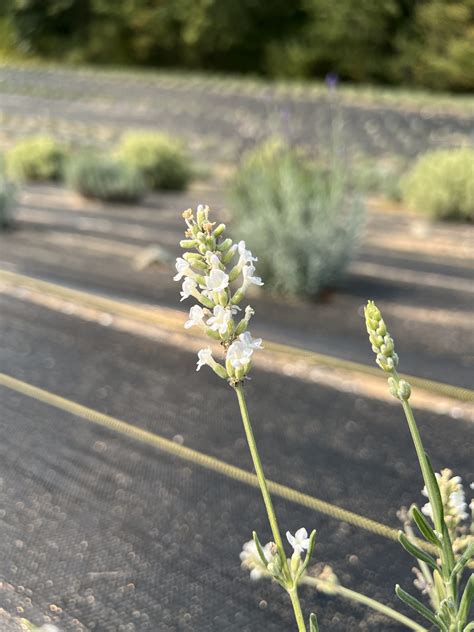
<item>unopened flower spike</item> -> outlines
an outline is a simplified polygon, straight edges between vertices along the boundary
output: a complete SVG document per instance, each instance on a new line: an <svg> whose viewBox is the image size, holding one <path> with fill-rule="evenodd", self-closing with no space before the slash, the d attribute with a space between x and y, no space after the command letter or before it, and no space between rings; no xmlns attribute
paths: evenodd
<svg viewBox="0 0 474 632"><path fill-rule="evenodd" d="M369 301L364 310L366 326L373 352L376 354L376 362L383 371L390 374L388 381L390 391L392 395L402 401L406 401L410 398L411 392L411 386L407 381L400 378L396 370L398 365L399 359L395 350L394 341L388 331L379 308L375 305L374 301Z"/></svg>

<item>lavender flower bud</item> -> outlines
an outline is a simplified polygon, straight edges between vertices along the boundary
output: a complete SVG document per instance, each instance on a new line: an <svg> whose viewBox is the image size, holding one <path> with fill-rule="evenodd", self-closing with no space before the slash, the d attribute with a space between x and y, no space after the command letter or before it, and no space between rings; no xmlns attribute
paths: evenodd
<svg viewBox="0 0 474 632"><path fill-rule="evenodd" d="M376 353L376 362L385 372L393 372L398 364L398 356L395 352L394 347L394 341L388 332L380 311L373 301L369 301L364 310L366 326L370 342L372 346L372 350Z"/></svg>

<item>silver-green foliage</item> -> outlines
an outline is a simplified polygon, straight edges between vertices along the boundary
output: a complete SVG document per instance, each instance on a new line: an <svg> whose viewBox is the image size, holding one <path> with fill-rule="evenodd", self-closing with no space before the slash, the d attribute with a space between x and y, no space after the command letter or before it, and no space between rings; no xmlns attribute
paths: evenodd
<svg viewBox="0 0 474 632"><path fill-rule="evenodd" d="M344 272L357 247L365 210L357 195L351 190L347 174L342 167L335 164L328 169L321 170L316 168L301 154L277 140L271 140L254 150L245 158L232 187L232 208L239 233L259 255L259 269L268 286L282 293L316 295L324 289L336 286L343 279Z"/></svg>
<svg viewBox="0 0 474 632"><path fill-rule="evenodd" d="M53 138L49 136L33 136L18 141L8 152L6 158L8 176L15 180L26 181L48 181L61 179L66 155L65 148Z"/></svg>
<svg viewBox="0 0 474 632"><path fill-rule="evenodd" d="M193 175L191 160L180 141L163 134L143 131L132 131L124 134L117 149L118 157L139 170L143 175L149 187L155 190L182 190L186 189Z"/></svg>
<svg viewBox="0 0 474 632"><path fill-rule="evenodd" d="M411 171L402 179L401 188L404 201L411 209L425 213L433 218L440 219L474 220L474 149L466 148L443 150L428 153L419 158Z"/></svg>
<svg viewBox="0 0 474 632"><path fill-rule="evenodd" d="M70 160L66 173L66 179L69 186L85 197L114 202L135 202L140 200L146 192L146 187L144 179L138 170L122 161L106 155L82 154Z"/></svg>

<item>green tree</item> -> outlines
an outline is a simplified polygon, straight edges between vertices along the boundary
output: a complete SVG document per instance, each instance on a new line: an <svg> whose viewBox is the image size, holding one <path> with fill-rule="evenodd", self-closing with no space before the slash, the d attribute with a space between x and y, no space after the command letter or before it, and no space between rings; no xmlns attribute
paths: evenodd
<svg viewBox="0 0 474 632"><path fill-rule="evenodd" d="M395 61L395 78L401 82L437 89L449 89L465 91L474 89L474 73L473 69L474 51L474 0L425 0L416 5L413 18L399 35L397 43L397 57Z"/></svg>
<svg viewBox="0 0 474 632"><path fill-rule="evenodd" d="M386 80L388 63L393 53L393 37L403 15L402 5L399 0L337 0L303 0L302 7L305 13L304 26L299 33L292 33L281 47L278 43L269 44L268 52L269 69L274 73L324 76L329 71L335 71L342 77L355 81Z"/></svg>

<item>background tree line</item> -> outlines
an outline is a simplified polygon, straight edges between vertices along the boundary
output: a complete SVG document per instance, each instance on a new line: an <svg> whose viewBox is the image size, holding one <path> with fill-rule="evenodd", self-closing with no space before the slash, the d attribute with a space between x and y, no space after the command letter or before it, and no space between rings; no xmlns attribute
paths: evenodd
<svg viewBox="0 0 474 632"><path fill-rule="evenodd" d="M77 62L164 66L261 74L276 77L322 77L328 72L335 72L344 80L356 82L372 82L464 91L474 88L474 0L45 0L0 0L0 48L10 53Z"/></svg>

